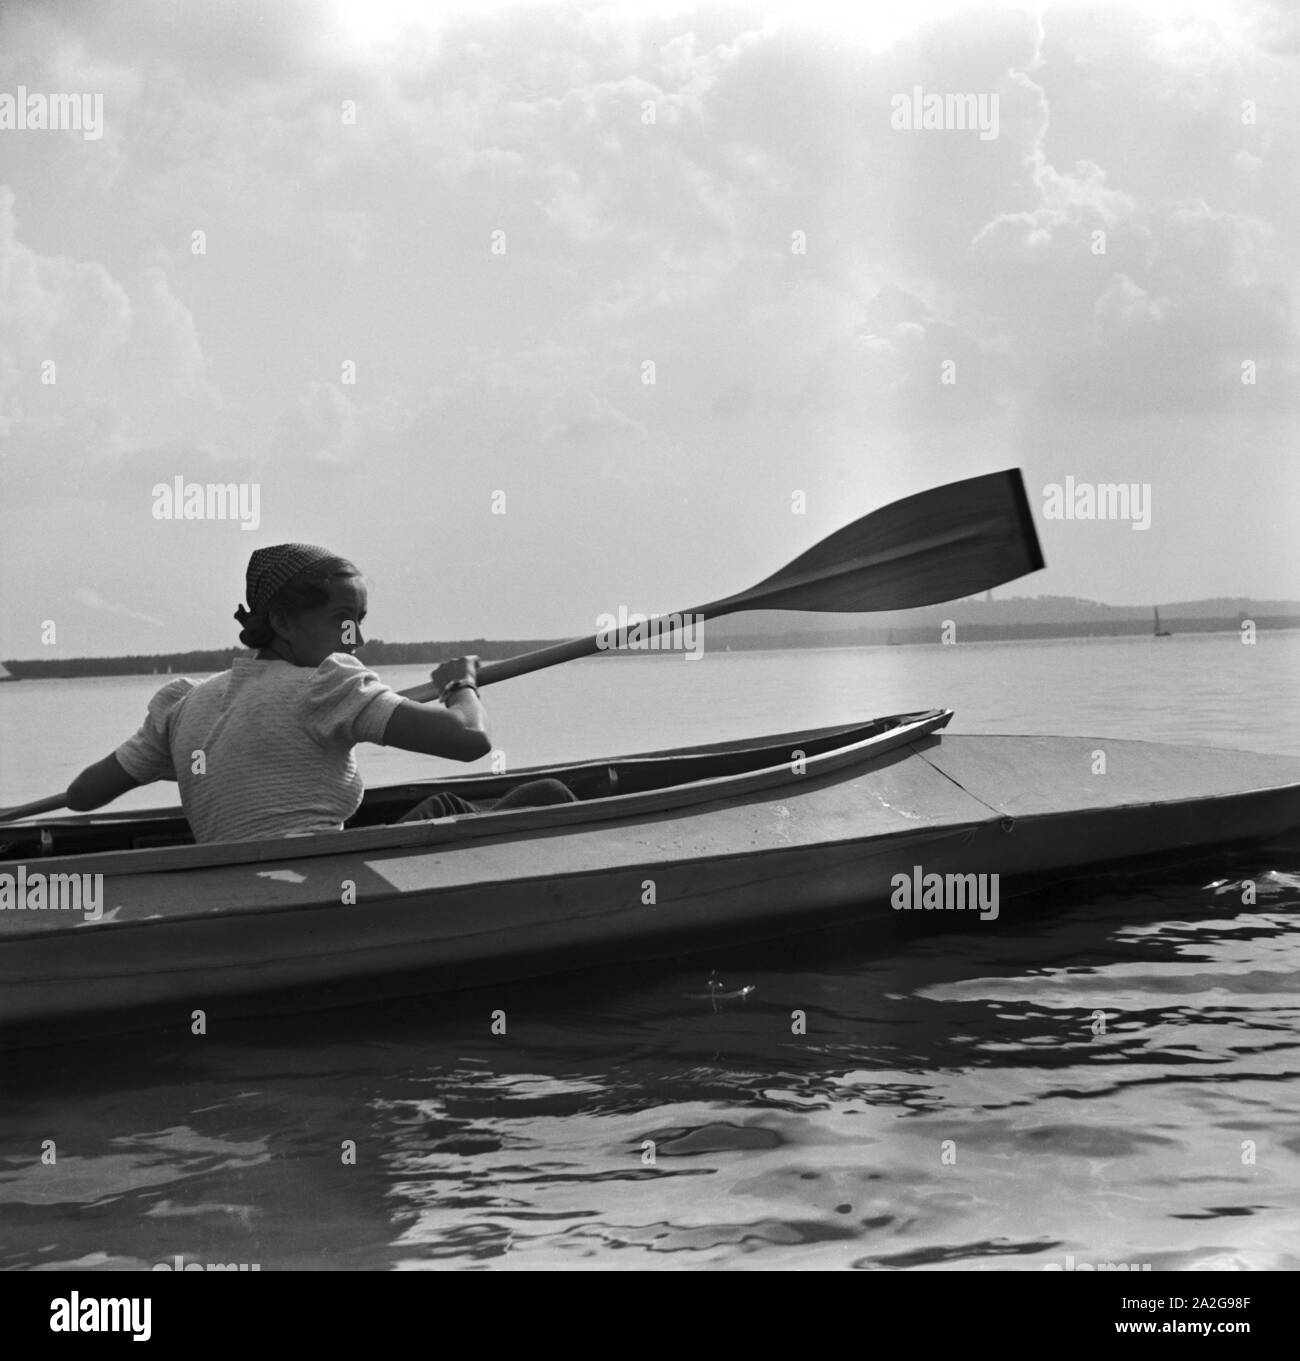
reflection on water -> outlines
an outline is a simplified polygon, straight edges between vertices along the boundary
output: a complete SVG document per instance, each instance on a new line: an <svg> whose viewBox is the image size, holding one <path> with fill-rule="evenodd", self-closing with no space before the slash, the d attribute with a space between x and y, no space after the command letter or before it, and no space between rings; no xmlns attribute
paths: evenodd
<svg viewBox="0 0 1300 1361"><path fill-rule="evenodd" d="M227 1033L106 1039L6 1057L0 1197L7 1226L2 1266L147 1267L160 1260L259 1262L264 1270L304 1267L797 1267L1036 1270L1068 1260L1171 1268L1300 1268L1294 1229L1300 1207L1300 1016L1300 850L1283 858L1150 881L1111 881L1011 902L998 923L920 935L862 927L669 963L311 1017L243 1024ZM491 1034L492 1011L506 1012L507 1034ZM56 1165L39 1162L45 1139L57 1144ZM1257 902L1243 904L1242 879L1258 883Z"/></svg>

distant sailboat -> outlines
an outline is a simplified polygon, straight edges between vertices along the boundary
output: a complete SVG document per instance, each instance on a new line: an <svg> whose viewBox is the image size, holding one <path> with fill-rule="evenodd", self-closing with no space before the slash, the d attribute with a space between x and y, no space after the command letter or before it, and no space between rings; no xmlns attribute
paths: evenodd
<svg viewBox="0 0 1300 1361"><path fill-rule="evenodd" d="M898 645L896 640L893 635L893 631L891 627L887 640L887 645L891 646Z"/></svg>
<svg viewBox="0 0 1300 1361"><path fill-rule="evenodd" d="M1167 630L1161 630L1158 607L1153 607L1154 611L1154 636L1158 638L1161 637L1169 637L1173 635Z"/></svg>

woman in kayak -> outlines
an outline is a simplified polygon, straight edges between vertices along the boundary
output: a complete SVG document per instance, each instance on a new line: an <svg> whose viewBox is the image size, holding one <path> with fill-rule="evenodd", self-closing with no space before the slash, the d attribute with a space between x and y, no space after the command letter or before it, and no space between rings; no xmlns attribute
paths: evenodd
<svg viewBox="0 0 1300 1361"><path fill-rule="evenodd" d="M247 606L236 610L241 642L257 655L233 658L231 669L198 683L178 677L153 695L144 724L132 738L77 776L67 791L66 807L78 811L95 809L139 785L161 779L176 780L196 843L336 832L360 805L364 789L352 749L366 741L469 763L492 748L476 683L477 657L463 657L444 662L430 673L439 690L439 702L427 705L404 699L355 658L368 599L364 580L352 563L314 545L286 544L253 552L246 576ZM436 795L413 808L401 821L496 808L576 801L568 787L554 779L525 783L494 804L471 805L454 794Z"/></svg>

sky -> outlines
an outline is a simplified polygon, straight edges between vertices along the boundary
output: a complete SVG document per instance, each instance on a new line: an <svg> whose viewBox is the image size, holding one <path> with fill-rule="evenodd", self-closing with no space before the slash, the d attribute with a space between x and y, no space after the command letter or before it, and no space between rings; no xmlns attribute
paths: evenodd
<svg viewBox="0 0 1300 1361"><path fill-rule="evenodd" d="M925 487L1007 467L1022 468L1048 566L997 594L1062 594L1128 604L1224 596L1299 597L1296 315L1300 21L1290 3L973 4L423 5L401 1L7 3L0 16L0 658L101 655L235 645L248 553L279 541L318 542L355 561L371 583L367 635L392 640L590 634L600 613L683 609L755 584L843 523ZM1135 487L1150 521L1048 518L1049 488ZM245 515L168 519L175 481L242 487ZM85 94L89 128L16 127L20 93ZM939 126L897 126L928 95L939 95ZM998 114L960 127L964 107Z"/></svg>

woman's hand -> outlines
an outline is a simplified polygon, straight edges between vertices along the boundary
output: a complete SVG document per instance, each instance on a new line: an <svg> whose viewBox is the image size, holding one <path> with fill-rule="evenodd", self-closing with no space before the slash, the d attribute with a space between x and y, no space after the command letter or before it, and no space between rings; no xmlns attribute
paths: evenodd
<svg viewBox="0 0 1300 1361"><path fill-rule="evenodd" d="M476 655L451 659L441 663L430 673L433 684L438 687L440 693L448 684L458 680L466 680L476 685L479 659Z"/></svg>

